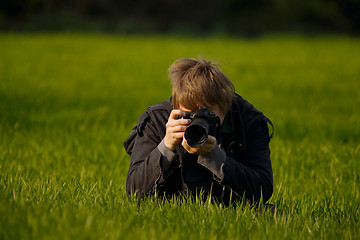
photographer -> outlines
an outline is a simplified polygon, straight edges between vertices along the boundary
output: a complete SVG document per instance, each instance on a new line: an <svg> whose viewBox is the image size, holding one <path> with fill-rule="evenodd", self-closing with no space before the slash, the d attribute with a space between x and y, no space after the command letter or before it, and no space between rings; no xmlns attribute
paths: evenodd
<svg viewBox="0 0 360 240"><path fill-rule="evenodd" d="M172 84L172 97L168 100L150 107L141 116L137 125L124 143L125 149L131 156L126 185L128 195L135 194L141 197L145 194L152 194L156 191L162 196L177 195L181 193L196 195L202 193L205 197L209 195L217 201L229 204L229 200L239 200L244 198L251 201L267 201L272 195L273 187L269 143L270 139L267 123L271 123L264 115L245 100L234 92L234 87L232 83L212 61L184 58L176 61L169 67L169 74ZM196 121L201 123L195 129L188 127Z"/></svg>

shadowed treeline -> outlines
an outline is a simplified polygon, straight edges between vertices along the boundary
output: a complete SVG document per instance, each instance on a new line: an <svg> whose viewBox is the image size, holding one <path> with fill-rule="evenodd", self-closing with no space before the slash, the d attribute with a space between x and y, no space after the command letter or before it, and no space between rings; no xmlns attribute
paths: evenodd
<svg viewBox="0 0 360 240"><path fill-rule="evenodd" d="M87 1L79 0L3 0L0 4L0 29L7 31L25 31L68 30L72 31L83 30L125 33L147 33L151 32L164 33L215 33L238 34L252 36L270 32L332 33L343 33L358 34L360 30L360 0L295 0L291 1L283 0L225 0L221 1L213 0L204 1L196 0L91 0Z"/></svg>

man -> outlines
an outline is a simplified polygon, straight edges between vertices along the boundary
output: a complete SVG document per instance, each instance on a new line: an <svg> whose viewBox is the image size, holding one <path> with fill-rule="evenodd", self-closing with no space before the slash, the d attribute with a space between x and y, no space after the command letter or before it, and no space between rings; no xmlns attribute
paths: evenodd
<svg viewBox="0 0 360 240"><path fill-rule="evenodd" d="M271 123L264 115L245 100L234 92L234 87L232 83L212 61L184 58L176 61L169 67L169 74L172 84L172 96L169 100L150 107L141 116L137 125L124 143L125 148L131 156L130 165L126 184L127 194L142 196L158 191L159 195L167 196L182 193L194 195L201 193L204 197L211 195L212 199L227 204L232 200L239 200L243 199L257 202L261 200L265 203L272 196L273 186L272 171L269 144L270 138L267 123ZM218 117L219 121L214 136L209 135L203 145L194 147L184 138L184 133L193 120L182 117L191 112L195 112L200 108L207 109Z"/></svg>

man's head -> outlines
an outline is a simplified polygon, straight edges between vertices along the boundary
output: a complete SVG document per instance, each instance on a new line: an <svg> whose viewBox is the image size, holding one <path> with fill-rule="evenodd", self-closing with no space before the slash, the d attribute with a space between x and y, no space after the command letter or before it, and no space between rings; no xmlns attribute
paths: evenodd
<svg viewBox="0 0 360 240"><path fill-rule="evenodd" d="M191 58L183 58L174 62L169 69L169 74L172 84L172 89L173 103L175 108L180 109L180 108L192 110L193 111L200 107L205 107L212 111L219 110L224 117L230 109L232 100L234 96L234 86L230 80L226 77L213 61L203 59L199 60Z"/></svg>

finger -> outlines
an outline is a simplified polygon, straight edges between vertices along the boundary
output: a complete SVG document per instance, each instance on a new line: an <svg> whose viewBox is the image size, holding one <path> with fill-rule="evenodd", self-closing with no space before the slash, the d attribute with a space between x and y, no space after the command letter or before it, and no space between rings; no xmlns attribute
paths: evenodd
<svg viewBox="0 0 360 240"><path fill-rule="evenodd" d="M183 138L181 145L183 146L185 150L188 150L189 147L185 138Z"/></svg>
<svg viewBox="0 0 360 240"><path fill-rule="evenodd" d="M184 132L176 132L178 133L174 133L173 136L174 138L178 139L182 139L184 135Z"/></svg>
<svg viewBox="0 0 360 240"><path fill-rule="evenodd" d="M187 126L183 125L177 125L172 127L171 127L170 131L174 133L180 132L184 132L186 130Z"/></svg>
<svg viewBox="0 0 360 240"><path fill-rule="evenodd" d="M178 120L169 120L166 124L166 128L171 128L179 126L184 126L185 128L190 125L191 121L190 119L180 119Z"/></svg>
<svg viewBox="0 0 360 240"><path fill-rule="evenodd" d="M184 148L187 152L191 154L195 154L198 155L198 153L199 149L197 148L193 148L187 145L182 144Z"/></svg>
<svg viewBox="0 0 360 240"><path fill-rule="evenodd" d="M186 151L189 151L187 152L192 153L196 151L197 149L198 148L193 148L190 146L188 144L185 138L183 138L182 145Z"/></svg>
<svg viewBox="0 0 360 240"><path fill-rule="evenodd" d="M171 111L169 118L170 121L170 119L172 120L176 120L178 115L184 116L186 113L178 109L175 109Z"/></svg>
<svg viewBox="0 0 360 240"><path fill-rule="evenodd" d="M180 119L176 121L178 122L177 123L180 125L182 125L189 126L187 125L191 124L192 120L190 119Z"/></svg>
<svg viewBox="0 0 360 240"><path fill-rule="evenodd" d="M213 144L214 142L215 144L217 140L216 139L214 136L208 135L207 143Z"/></svg>
<svg viewBox="0 0 360 240"><path fill-rule="evenodd" d="M190 119L179 119L173 120L175 119L169 119L169 120L166 125L168 126L166 127L173 127L181 125L183 126L187 126L193 121Z"/></svg>
<svg viewBox="0 0 360 240"><path fill-rule="evenodd" d="M182 140L184 133L182 132L178 132L180 133L175 133L171 134L171 137L169 138L173 139L170 141L174 141L178 143L179 144Z"/></svg>

